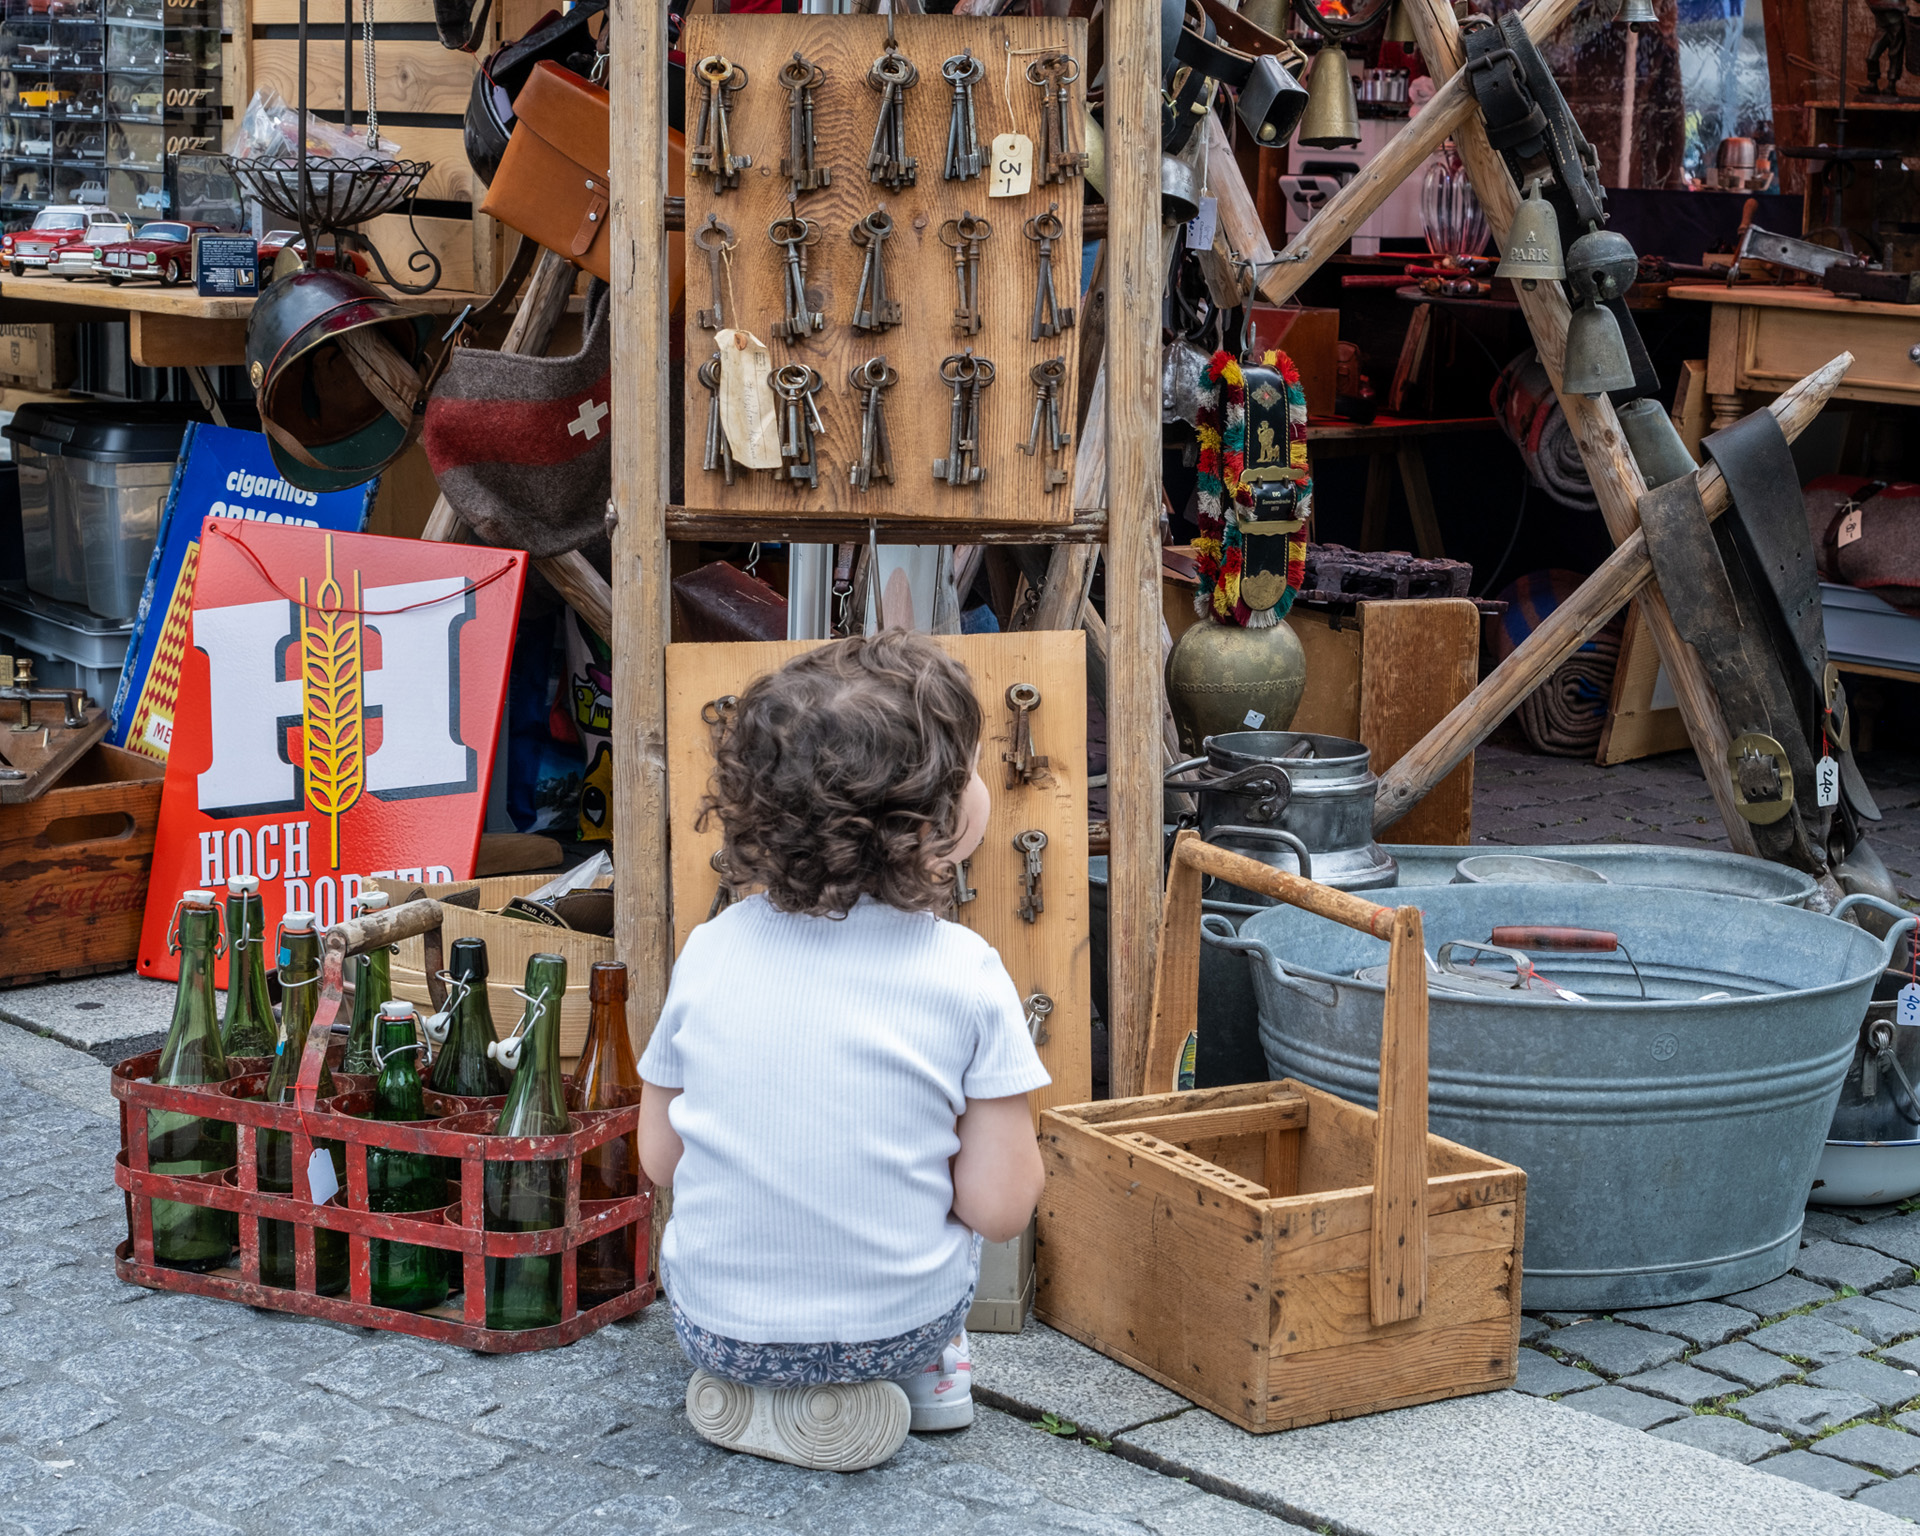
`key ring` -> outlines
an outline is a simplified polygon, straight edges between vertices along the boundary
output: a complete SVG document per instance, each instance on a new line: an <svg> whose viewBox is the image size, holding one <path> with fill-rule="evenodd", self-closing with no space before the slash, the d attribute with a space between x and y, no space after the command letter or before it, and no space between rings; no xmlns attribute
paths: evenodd
<svg viewBox="0 0 1920 1536"><path fill-rule="evenodd" d="M972 383L977 374L977 364L970 351L964 354L950 354L940 363L939 374L941 381L949 386Z"/></svg>
<svg viewBox="0 0 1920 1536"><path fill-rule="evenodd" d="M736 248L737 243L734 231L731 226L720 220L710 211L705 221L693 234L691 238L696 247L704 253L731 251ZM723 238L717 242L709 242L708 235L716 232Z"/></svg>
<svg viewBox="0 0 1920 1536"><path fill-rule="evenodd" d="M793 53L791 61L781 67L776 77L779 85L787 91L816 88L825 82L825 68L806 60L797 50Z"/></svg>
<svg viewBox="0 0 1920 1536"><path fill-rule="evenodd" d="M809 220L797 214L790 214L774 221L769 225L768 234L771 243L789 246L814 243L815 237L815 227ZM782 235L779 230L796 228L800 231L796 234Z"/></svg>
<svg viewBox="0 0 1920 1536"><path fill-rule="evenodd" d="M1066 76L1062 84L1070 85L1080 78L1079 63L1070 55L1052 54L1035 60L1026 67L1025 73L1028 83L1037 87L1046 86L1048 82L1046 77L1057 78L1069 67L1074 71ZM1036 70L1042 78L1036 79Z"/></svg>
<svg viewBox="0 0 1920 1536"><path fill-rule="evenodd" d="M743 67L721 55L711 55L700 60L696 67L697 74L709 85L732 93L744 89L749 82L748 73Z"/></svg>
<svg viewBox="0 0 1920 1536"><path fill-rule="evenodd" d="M697 378L702 387L716 393L720 385L721 360L717 352L709 360L701 365L697 374Z"/></svg>
<svg viewBox="0 0 1920 1536"><path fill-rule="evenodd" d="M961 55L948 57L941 66L941 76L954 86L958 86L976 83L984 78L985 70L984 61L972 55L970 48Z"/></svg>
<svg viewBox="0 0 1920 1536"><path fill-rule="evenodd" d="M1064 231L1064 225L1057 215L1058 203L1050 203L1048 210L1027 220L1023 228L1028 239L1036 241L1054 241L1060 239Z"/></svg>
<svg viewBox="0 0 1920 1536"><path fill-rule="evenodd" d="M1038 386L1045 387L1058 384L1064 379L1065 369L1063 360L1057 357L1034 365L1029 370L1030 381Z"/></svg>
<svg viewBox="0 0 1920 1536"><path fill-rule="evenodd" d="M506 1039L489 1042L486 1054L510 1072L517 1071L525 1036L537 1022L544 1007L543 999L518 988L512 988L513 995L520 998L527 1006Z"/></svg>

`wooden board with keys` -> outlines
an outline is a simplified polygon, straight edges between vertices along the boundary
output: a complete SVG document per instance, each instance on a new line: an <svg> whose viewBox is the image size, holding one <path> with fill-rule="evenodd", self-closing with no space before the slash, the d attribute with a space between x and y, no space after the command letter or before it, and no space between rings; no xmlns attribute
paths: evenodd
<svg viewBox="0 0 1920 1536"><path fill-rule="evenodd" d="M1044 524L1071 522L1079 331L1064 323L1080 301L1082 174L1068 164L1047 181L1048 148L1072 161L1083 156L1085 22L1066 18L897 16L890 52L887 16L690 15L681 38L687 67L689 273L686 305L686 505L699 511ZM775 400L783 438L813 437L811 472L734 469L728 484L701 366L715 355L714 331L738 326L766 343L774 372L792 370ZM989 198L991 140L1014 131L1033 142L1032 187L1022 196ZM942 171L977 146L980 175L948 181ZM910 63L918 78L897 97L868 81L907 78ZM956 138L954 118L966 84L973 116ZM801 232L782 223L795 215L807 224L805 243L776 244ZM970 52L978 69L942 67ZM1057 333L1033 339L1036 314ZM881 433L893 476L881 474ZM1042 271L1051 273L1052 303L1042 291ZM866 385L880 385L870 418Z"/></svg>
<svg viewBox="0 0 1920 1536"><path fill-rule="evenodd" d="M1091 1097L1090 921L1085 776L1085 654L1083 637L1074 632L1042 631L1015 634L936 637L938 643L968 667L985 719L979 769L993 796L988 831L964 874L975 899L956 906L954 918L985 937L1000 955L1023 999L1041 995L1052 1006L1037 1022L1040 1054L1054 1081L1033 1096L1034 1114L1051 1105L1082 1103ZM667 647L667 751L675 953L712 909L720 880L711 863L722 842L717 825L702 833L693 826L711 774L710 728L702 719L706 706L815 645L813 641L677 645ZM1040 868L1039 887L1030 893L1024 876L1030 860ZM1021 913L1029 904L1037 908L1030 923Z"/></svg>

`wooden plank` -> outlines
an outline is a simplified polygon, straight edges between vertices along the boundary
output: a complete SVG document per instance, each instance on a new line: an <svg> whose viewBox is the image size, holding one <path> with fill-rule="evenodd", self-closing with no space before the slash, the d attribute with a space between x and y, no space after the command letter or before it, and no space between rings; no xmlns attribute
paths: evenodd
<svg viewBox="0 0 1920 1536"><path fill-rule="evenodd" d="M1421 916L1418 907L1406 906L1395 913L1383 1014L1379 1106L1374 1158L1371 1281L1371 1320L1376 1324L1403 1322L1421 1315L1428 1293L1427 1215L1425 1206L1428 1090L1428 998Z"/></svg>
<svg viewBox="0 0 1920 1536"><path fill-rule="evenodd" d="M1299 1130L1308 1124L1309 1111L1304 1097L1288 1095L1253 1104L1196 1111L1192 1113L1141 1116L1102 1124L1101 1133L1116 1137L1139 1131L1182 1146L1204 1139L1226 1136L1247 1136L1281 1130Z"/></svg>
<svg viewBox="0 0 1920 1536"><path fill-rule="evenodd" d="M1358 613L1361 629L1358 737L1370 750L1373 772L1383 775L1420 742L1432 726L1472 692L1478 680L1480 615L1466 598L1360 603ZM1470 753L1436 784L1401 823L1395 838L1406 842L1465 845L1471 841L1473 761Z"/></svg>
<svg viewBox="0 0 1920 1536"><path fill-rule="evenodd" d="M418 217L410 224L404 212L383 215L361 227L363 232L376 245L396 278L404 282L424 282L426 272L411 272L407 265L409 256L416 248L415 229L426 248L441 259L442 267L438 289L467 294L475 293L477 280L472 249L473 225L468 219ZM372 276L378 281L377 269ZM404 302L413 302L411 295Z"/></svg>
<svg viewBox="0 0 1920 1536"><path fill-rule="evenodd" d="M1359 741L1361 730L1362 633L1356 616L1335 617L1314 609L1296 607L1284 621L1300 640L1306 655L1307 683L1290 729Z"/></svg>
<svg viewBox="0 0 1920 1536"><path fill-rule="evenodd" d="M1688 746L1685 724L1676 706L1654 707L1653 700L1660 669L1659 655L1637 599L1630 605L1611 694L1608 717L1595 758L1600 764L1611 765Z"/></svg>
<svg viewBox="0 0 1920 1536"><path fill-rule="evenodd" d="M1214 1185L1235 1198L1253 1202L1264 1200L1268 1195L1266 1188L1232 1171L1213 1159L1161 1140L1146 1133L1134 1131L1120 1134L1115 1138L1124 1148L1152 1157L1185 1171L1197 1180Z"/></svg>
<svg viewBox="0 0 1920 1536"><path fill-rule="evenodd" d="M388 41L377 41L376 56L379 79L379 104L381 111L463 116L470 96L472 74L478 63L474 56L442 48L437 41ZM342 111L344 72L349 45L337 40L323 43L309 42L307 82L309 107L315 111L335 113ZM298 41L255 38L251 46L254 89L276 88L289 104L299 98ZM356 117L365 112L366 92L358 34L351 44Z"/></svg>
<svg viewBox="0 0 1920 1536"><path fill-rule="evenodd" d="M1369 1319L1369 1279L1366 1265L1336 1270L1320 1270L1273 1283L1280 1318L1272 1342L1277 1364L1287 1356L1360 1344L1375 1336L1378 1325ZM1506 1224L1477 1251L1435 1255L1432 1261L1431 1310L1390 1323L1387 1335L1407 1337L1427 1329L1506 1318L1510 1308L1509 1280L1513 1269L1513 1226L1510 1207Z"/></svg>
<svg viewBox="0 0 1920 1536"><path fill-rule="evenodd" d="M431 25L435 21L433 0L377 0L376 23L378 47L383 50L387 44L378 41L378 30L390 24ZM250 0L250 21L255 26L296 26L300 19L300 0ZM323 1L309 6L310 25L339 26L342 14L340 7L327 5ZM365 15L364 0L355 6L355 26L359 26Z"/></svg>
<svg viewBox="0 0 1920 1536"><path fill-rule="evenodd" d="M1276 1282L1323 1273L1357 1271L1362 1279L1357 1314L1364 1320L1367 1316L1366 1276L1373 1242L1370 1193L1364 1189L1323 1203L1314 1220L1324 1220L1325 1234L1313 1232L1313 1222L1287 1221L1289 1237L1281 1238L1277 1221L1272 1248L1272 1272ZM1493 1203L1467 1205L1429 1213L1429 1252L1436 1257L1512 1247L1517 1204L1511 1194ZM1468 1186L1469 1196L1486 1191ZM1511 1178L1504 1182L1509 1189L1518 1183Z"/></svg>
<svg viewBox="0 0 1920 1536"><path fill-rule="evenodd" d="M1181 1092L1147 1095L1126 1099L1111 1099L1073 1105L1056 1106L1052 1112L1081 1125L1100 1126L1116 1121L1166 1113L1192 1112L1219 1107L1258 1104L1275 1095L1292 1096L1295 1089L1289 1083L1276 1082L1261 1084L1244 1084Z"/></svg>
<svg viewBox="0 0 1920 1536"><path fill-rule="evenodd" d="M134 363L147 367L238 365L246 363L246 336L248 327L246 320L201 320L178 315L137 311L128 314L130 352Z"/></svg>
<svg viewBox="0 0 1920 1536"><path fill-rule="evenodd" d="M970 866L976 900L958 908L955 919L983 935L1001 957L1022 997L1042 991L1055 1003L1039 1053L1054 1081L1034 1095L1036 1111L1055 1104L1079 1104L1091 1097L1091 1011L1089 911L1086 846L1084 640L1071 631L1028 631L1020 634L934 637L968 668L986 719L981 761L994 791L987 833ZM709 859L721 844L717 824L699 832L693 824L711 772L710 732L699 716L706 701L743 690L749 681L818 643L778 642L670 646L666 653L666 747L668 763L674 953L708 912L719 882ZM999 758L1010 742L1012 725L1004 694L1020 680L1040 687L1043 701L1031 719L1036 749L1050 758L1050 784L1004 789ZM1043 914L1031 925L1018 918L1021 863L1011 847L1014 834L1029 827L1045 831Z"/></svg>
<svg viewBox="0 0 1920 1536"><path fill-rule="evenodd" d="M1153 1013L1145 1051L1144 1088L1162 1091L1179 1087L1176 1077L1187 1039L1197 1030L1197 998L1201 941L1201 871L1180 856L1184 845L1199 838L1199 833L1188 828L1176 834L1174 856L1169 863L1166 894L1161 913L1159 962L1154 973Z"/></svg>
<svg viewBox="0 0 1920 1536"><path fill-rule="evenodd" d="M1682 362L1671 415L1682 442L1697 464L1704 457L1700 441L1708 431L1709 408L1706 383L1707 365L1705 359L1690 359Z"/></svg>
<svg viewBox="0 0 1920 1536"><path fill-rule="evenodd" d="M988 200L986 181L946 182L939 173L953 95L938 76L941 61L968 48L988 63L989 78L974 95L982 139L1007 129L1006 50L1054 49L1085 59L1085 22L1052 18L900 16L894 26L901 50L920 70L920 83L906 94L906 128L919 162L917 184L895 192L869 182L865 170L880 98L865 79L888 34L888 18L850 15L824 28L812 16L688 17L682 46L688 59L721 53L747 70L753 84L736 96L729 119L734 144L755 161L736 188L715 198L710 177L688 178L686 227L697 230L711 212L735 231L729 310L747 317L777 366L805 362L823 374L818 490L774 480L768 472L737 475L733 486L699 469L708 396L696 374L713 350L712 334L699 328L696 310L710 302L710 279L701 262L685 317L687 501L714 510L1040 523L1071 521L1073 498L1066 487L1043 495L1047 457L1018 452L1031 418L1030 367L1057 356L1068 363L1059 413L1068 431L1077 411L1077 334L1028 340L1037 247L1022 234L1022 223L1055 205L1065 231L1052 256L1063 307L1078 305L1083 181L1040 182L1024 197ZM788 98L776 83L777 72L797 49L826 72L815 97L818 161L832 169L832 186L802 196L798 212L819 228L807 257L807 282L826 327L790 345L770 329L784 312L785 262L766 231L788 211L788 182L777 173L788 146ZM981 396L983 483L955 488L933 478L931 464L947 454L951 391L939 379L940 358L968 347L997 366L996 382ZM895 478L860 493L849 484L849 470L859 455L861 398L847 381L850 368L884 354L900 376L885 398ZM855 223L879 206L893 217L896 232L887 243L887 290L905 306L902 326L872 336L850 324L865 253L848 238ZM953 335L954 253L938 238L944 221L969 210L993 224L979 269L983 329L971 338ZM1016 57L1011 99L1019 130L1040 141L1040 94L1023 79ZM1072 449L1050 461L1073 474Z"/></svg>
<svg viewBox="0 0 1920 1536"><path fill-rule="evenodd" d="M1294 1428L1510 1386L1517 1373L1517 1354L1510 1324L1502 1317L1445 1328L1388 1335L1320 1351L1287 1356L1276 1362L1263 1432Z"/></svg>
<svg viewBox="0 0 1920 1536"><path fill-rule="evenodd" d="M0 325L0 379L10 386L41 392L63 389L72 380L74 368L72 327L50 323Z"/></svg>
<svg viewBox="0 0 1920 1536"><path fill-rule="evenodd" d="M1744 346L1735 381L1738 389L1774 392L1784 388L1843 346L1855 354L1855 364L1836 393L1843 398L1912 405L1920 402L1920 371L1909 356L1917 328L1911 308L1904 316L1834 311L1825 306L1801 308L1743 306L1738 312L1753 334ZM1880 309L1899 309L1903 306L1875 306ZM1726 309L1715 311L1716 323Z"/></svg>
<svg viewBox="0 0 1920 1536"><path fill-rule="evenodd" d="M1297 1192L1300 1149L1305 1132L1303 1128L1294 1130L1274 1130L1267 1133L1262 1179L1274 1198L1288 1198Z"/></svg>

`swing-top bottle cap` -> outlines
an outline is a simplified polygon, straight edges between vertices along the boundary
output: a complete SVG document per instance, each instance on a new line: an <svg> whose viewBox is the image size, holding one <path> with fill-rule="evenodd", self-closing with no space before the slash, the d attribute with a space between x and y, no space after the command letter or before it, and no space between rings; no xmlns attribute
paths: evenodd
<svg viewBox="0 0 1920 1536"><path fill-rule="evenodd" d="M449 974L457 981L485 981L489 973L485 941L473 936L454 940L450 948Z"/></svg>
<svg viewBox="0 0 1920 1536"><path fill-rule="evenodd" d="M392 1019L397 1020L412 1017L415 1012L414 1003L404 999L391 999L381 1004L379 1013L382 1020Z"/></svg>
<svg viewBox="0 0 1920 1536"><path fill-rule="evenodd" d="M357 911L363 915L369 912L387 910L390 900L388 893L380 890L363 890L356 898Z"/></svg>
<svg viewBox="0 0 1920 1536"><path fill-rule="evenodd" d="M282 926L285 931L292 933L307 933L315 930L316 920L314 913L303 911L293 911L285 914L282 919Z"/></svg>
<svg viewBox="0 0 1920 1536"><path fill-rule="evenodd" d="M235 875L228 878L226 884L229 895L254 895L259 889L259 881L257 877L246 875Z"/></svg>
<svg viewBox="0 0 1920 1536"><path fill-rule="evenodd" d="M193 907L211 907L216 903L217 897L214 891L206 889L189 889L182 892L181 901L183 905Z"/></svg>

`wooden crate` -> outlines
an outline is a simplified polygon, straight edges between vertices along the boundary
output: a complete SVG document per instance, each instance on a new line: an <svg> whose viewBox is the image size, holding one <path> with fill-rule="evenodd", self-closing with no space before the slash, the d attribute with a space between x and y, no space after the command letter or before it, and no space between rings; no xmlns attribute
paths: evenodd
<svg viewBox="0 0 1920 1536"><path fill-rule="evenodd" d="M821 373L818 490L773 479L770 472L737 472L734 486L700 469L709 396L696 375L713 350L713 334L698 327L697 311L713 302L707 264L694 253L685 318L685 431L688 507L822 516L1044 523L1072 521L1074 447L1051 459L1019 452L1032 418L1031 366L1062 355L1068 363L1059 408L1065 430L1076 420L1079 330L1029 341L1037 249L1022 233L1024 222L1055 204L1065 232L1053 251L1053 277L1062 307L1080 305L1082 179L1034 183L1023 196L989 199L987 179L946 182L942 173L953 92L939 74L943 60L970 48L988 71L973 93L983 150L995 135L1015 130L1041 142L1040 93L1021 73L1037 50L1069 52L1086 66L1086 23L1059 17L786 16L689 15L682 43L689 66L689 134L699 119L693 63L708 54L723 54L748 70L750 84L733 98L732 142L754 160L736 188L715 197L710 177L688 176L685 229L695 232L711 212L735 231L727 312L768 345L772 364L806 363ZM789 145L788 98L776 75L797 49L827 73L815 96L818 163L831 169L831 186L802 195L796 208L820 229L808 252L807 287L826 328L790 345L772 334L783 313L783 255L768 239L769 224L788 215L788 183L778 172ZM896 192L868 181L866 166L881 97L866 84L866 72L882 50L890 25L920 77L905 99L908 151L918 162L916 184ZM957 489L934 479L931 464L948 453L951 391L938 378L941 358L969 347L996 365L996 381L981 396L983 483ZM849 469L859 454L861 397L848 385L849 368L883 354L901 377L885 394L895 483L876 478L864 494L849 485ZM896 222L888 247L888 294L904 305L903 324L871 336L850 324L865 252L850 241L852 226L879 206ZM968 211L991 222L993 233L982 249L979 284L982 330L972 338L953 334L954 254L938 237L944 221ZM1049 464L1066 472L1068 482L1045 495L1043 471ZM1076 115L1085 83L1072 86ZM1012 91L1004 85L1012 48Z"/></svg>
<svg viewBox="0 0 1920 1536"><path fill-rule="evenodd" d="M0 381L25 390L47 392L63 389L73 379L74 365L71 325L46 323L0 324Z"/></svg>
<svg viewBox="0 0 1920 1536"><path fill-rule="evenodd" d="M988 830L969 867L977 899L959 908L957 920L982 935L998 952L1022 997L1042 991L1055 1003L1038 1051L1054 1081L1032 1096L1036 1111L1052 1103L1079 1103L1091 1095L1090 927L1085 774L1085 646L1078 631L1034 631L1014 634L934 637L971 673L985 719L980 770L993 795ZM719 881L709 862L721 842L717 824L700 831L694 825L712 770L709 729L700 716L706 701L742 691L751 680L821 642L774 641L670 645L666 651L668 780L675 954L710 909ZM1043 702L1032 716L1034 749L1050 759L1050 783L1007 789L1000 757L1012 734L1006 688L1022 680L1040 687ZM1031 926L1018 917L1020 860L1010 844L1015 833L1030 827L1045 831L1043 911Z"/></svg>
<svg viewBox="0 0 1920 1536"><path fill-rule="evenodd" d="M1387 909L1269 869L1183 834L1176 847L1169 885L1146 1082L1166 1082L1195 1023L1200 880L1210 873L1391 940L1378 1113L1292 1080L1093 1103L1044 1113L1040 1138L1048 1176L1039 1211L1037 1316L1251 1432L1269 1432L1511 1385L1517 1370L1525 1175L1521 1169L1428 1133L1425 960L1418 908Z"/></svg>
<svg viewBox="0 0 1920 1536"><path fill-rule="evenodd" d="M102 743L91 748L52 789L34 801L0 806L0 864L7 870L6 899L0 906L0 987L124 968L135 962L166 765Z"/></svg>

